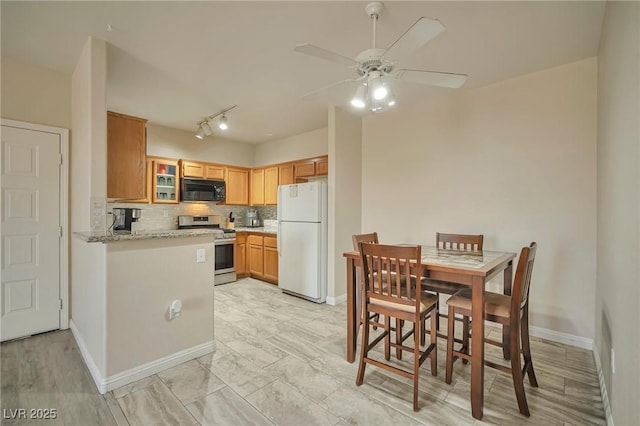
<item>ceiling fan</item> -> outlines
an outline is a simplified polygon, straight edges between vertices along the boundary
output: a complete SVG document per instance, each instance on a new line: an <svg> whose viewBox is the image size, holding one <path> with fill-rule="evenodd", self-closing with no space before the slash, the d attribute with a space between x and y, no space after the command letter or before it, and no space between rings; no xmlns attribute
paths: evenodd
<svg viewBox="0 0 640 426"><path fill-rule="evenodd" d="M350 58L307 43L295 46L294 51L344 65L356 69L357 77L341 81L307 94L303 98L312 98L327 91L336 89L340 90L355 86L355 92L351 100L351 105L357 109L367 109L374 112L381 112L396 104L394 87L397 80L429 85L451 88L458 88L462 86L468 77L464 74L448 73L422 70L404 69L398 67L398 62L440 34L445 28L439 21L423 17L419 19L386 49L378 48L376 44L376 27L379 15L384 5L380 2L371 2L366 5L365 10L368 16L372 19L373 29L373 47L360 52L354 60Z"/></svg>

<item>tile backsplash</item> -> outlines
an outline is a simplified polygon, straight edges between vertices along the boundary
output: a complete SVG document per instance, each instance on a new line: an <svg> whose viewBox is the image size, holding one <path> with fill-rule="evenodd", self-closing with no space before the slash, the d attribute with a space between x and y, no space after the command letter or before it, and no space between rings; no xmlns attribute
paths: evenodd
<svg viewBox="0 0 640 426"><path fill-rule="evenodd" d="M201 202L187 202L189 203L169 204L150 204L128 203L109 203L106 210L111 213L113 208L137 208L141 209L141 216L139 220L131 226L133 231L159 230L176 229L178 225L178 215L218 215L222 216L223 224L225 219L232 212L237 227L243 226L244 222L245 212L250 208L254 208L258 210L260 217L267 225L276 220L277 211L276 206L260 206L252 207L219 205L215 203ZM107 217L108 227L111 223L113 216L110 214Z"/></svg>

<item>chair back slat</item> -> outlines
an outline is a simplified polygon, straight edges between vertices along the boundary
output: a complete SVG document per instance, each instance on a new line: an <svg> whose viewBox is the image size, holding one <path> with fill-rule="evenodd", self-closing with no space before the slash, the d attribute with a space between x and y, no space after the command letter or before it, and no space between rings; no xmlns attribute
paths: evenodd
<svg viewBox="0 0 640 426"><path fill-rule="evenodd" d="M377 299L417 307L419 313L420 299L420 291L412 286L412 283L420 282L422 275L422 268L415 268L415 264L419 264L421 257L421 246L398 246L359 242L359 251L361 255L364 286L366 290L366 300ZM419 276L411 275L412 263Z"/></svg>
<svg viewBox="0 0 640 426"><path fill-rule="evenodd" d="M520 254L513 285L512 294L512 298L511 315L519 315L519 312L523 310L527 307L529 298L530 285L533 267L537 249L537 244L533 242L527 247L523 247Z"/></svg>
<svg viewBox="0 0 640 426"><path fill-rule="evenodd" d="M443 249L462 250L469 251L483 251L483 235L451 234L436 232L436 247Z"/></svg>

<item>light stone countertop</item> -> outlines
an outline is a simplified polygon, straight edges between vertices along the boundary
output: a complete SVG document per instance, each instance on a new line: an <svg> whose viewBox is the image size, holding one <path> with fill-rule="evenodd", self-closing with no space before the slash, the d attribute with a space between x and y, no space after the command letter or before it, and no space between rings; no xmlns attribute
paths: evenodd
<svg viewBox="0 0 640 426"><path fill-rule="evenodd" d="M236 227L234 228L236 232L252 232L259 233L272 234L277 235L278 231L278 227L276 226L265 226L263 227Z"/></svg>
<svg viewBox="0 0 640 426"><path fill-rule="evenodd" d="M92 243L97 242L106 243L118 241L127 241L133 240L156 239L179 238L208 235L211 235L213 241L213 236L217 231L206 229L195 229L191 230L187 229L175 229L172 230L137 231L131 234L119 234L87 232L73 232L74 236L86 242Z"/></svg>

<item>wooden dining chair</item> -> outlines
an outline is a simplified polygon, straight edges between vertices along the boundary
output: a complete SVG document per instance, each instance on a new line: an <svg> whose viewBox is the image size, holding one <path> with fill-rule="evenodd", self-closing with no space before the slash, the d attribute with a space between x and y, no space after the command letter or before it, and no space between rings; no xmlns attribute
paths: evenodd
<svg viewBox="0 0 640 426"><path fill-rule="evenodd" d="M515 275L511 296L498 293L485 292L485 319L497 323L510 326L510 354L511 368L507 367L485 360L486 365L512 375L519 411L528 418L530 414L524 390L524 375L527 374L531 386L538 387L531 356L528 319L530 284L533 266L537 248L537 244L533 242L527 247L522 248ZM459 351L453 350L454 344L455 314L460 314L467 318L472 315L471 289L463 289L448 299L448 327L446 373L445 382L450 384L452 379L453 363L458 358L471 360L468 346ZM502 342L484 338L484 342L502 347ZM520 352L522 352L524 363L521 367ZM522 351L519 347L522 342Z"/></svg>
<svg viewBox="0 0 640 426"><path fill-rule="evenodd" d="M467 251L477 253L481 253L483 249L483 240L484 238L482 234L475 235L469 234L453 234L436 232L436 247L445 250L452 250ZM452 295L467 287L464 285L456 283L425 278L422 284L425 289L435 293L438 298L438 305L439 317L447 318L447 314L440 308L440 294ZM464 320L463 325L465 331L469 329L469 320ZM436 323L436 333L440 328L440 322L438 317ZM446 338L446 335L440 333L440 337ZM424 334L422 337L422 345L425 341ZM426 326L422 331L426 334Z"/></svg>
<svg viewBox="0 0 640 426"><path fill-rule="evenodd" d="M360 250L359 244L363 242L368 243L378 244L379 242L377 231L372 233L360 234L356 234L352 235L352 240L354 252ZM362 305L362 292L358 291L356 294L356 318L358 318L360 324L364 324L364 319L362 315L363 308ZM361 274L356 274L357 285L361 285ZM379 315L375 315L376 322L379 322Z"/></svg>
<svg viewBox="0 0 640 426"><path fill-rule="evenodd" d="M437 352L436 335L432 334L429 346L424 351L420 350L421 329L426 318L430 316L434 328L438 312L435 295L422 290L420 286L416 287L424 273L420 266L421 246L399 246L365 243L360 243L363 276L364 318L368 319L363 328L360 361L356 381L359 387L363 382L366 365L370 364L413 380L414 391L413 398L413 410L418 411L418 392L419 368L427 357L431 357L431 374L437 376ZM390 347L413 353L413 371L407 371L389 363L382 362L370 357L369 353L380 341L384 341L384 359L390 361ZM413 329L403 336L400 327L391 328L391 318L402 321L413 323ZM383 333L370 342L370 330L371 325L384 329ZM406 346L405 341L414 335L413 347ZM384 315L384 324L372 318L376 315ZM395 341L390 340L392 331L397 335Z"/></svg>

